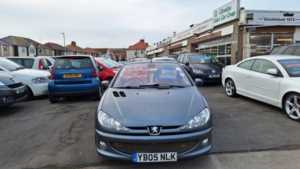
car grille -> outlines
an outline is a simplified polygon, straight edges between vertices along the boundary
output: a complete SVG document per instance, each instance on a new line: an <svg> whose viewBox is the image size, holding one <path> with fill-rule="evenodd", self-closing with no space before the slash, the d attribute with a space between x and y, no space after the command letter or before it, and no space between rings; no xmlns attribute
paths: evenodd
<svg viewBox="0 0 300 169"><path fill-rule="evenodd" d="M111 143L111 146L116 150L126 154L130 154L138 152L150 153L153 152L175 152L182 153L192 149L194 147L198 144L198 141L188 141L190 142L186 142L166 143Z"/></svg>
<svg viewBox="0 0 300 169"><path fill-rule="evenodd" d="M21 83L16 83L14 84L8 85L9 88L14 88L12 89L17 88L18 88L24 85Z"/></svg>

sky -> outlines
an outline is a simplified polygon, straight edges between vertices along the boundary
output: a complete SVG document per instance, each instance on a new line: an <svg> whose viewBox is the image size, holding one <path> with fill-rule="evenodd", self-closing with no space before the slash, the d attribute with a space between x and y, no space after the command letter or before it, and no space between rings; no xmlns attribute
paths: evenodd
<svg viewBox="0 0 300 169"><path fill-rule="evenodd" d="M0 38L11 35L28 37L42 43L49 42L55 42L63 45L63 39L61 33L65 32L67 45L71 41L76 41L79 46L100 48L109 47L127 47L140 39L144 39L151 44L169 36L175 31L179 32L188 28L188 26L194 23L198 23L211 17L213 10L229 1L230 0L0 0L0 5L1 9L0 16ZM241 5L247 9L286 10L300 11L300 0L241 0Z"/></svg>

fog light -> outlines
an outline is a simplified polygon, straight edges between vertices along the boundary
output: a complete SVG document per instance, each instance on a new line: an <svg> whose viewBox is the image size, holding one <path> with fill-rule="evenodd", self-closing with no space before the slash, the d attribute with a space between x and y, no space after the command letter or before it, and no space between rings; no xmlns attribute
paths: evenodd
<svg viewBox="0 0 300 169"><path fill-rule="evenodd" d="M208 144L209 140L210 139L205 139L202 141L202 145L204 145Z"/></svg>
<svg viewBox="0 0 300 169"><path fill-rule="evenodd" d="M105 142L101 141L99 141L99 148L102 149L106 149L107 145Z"/></svg>

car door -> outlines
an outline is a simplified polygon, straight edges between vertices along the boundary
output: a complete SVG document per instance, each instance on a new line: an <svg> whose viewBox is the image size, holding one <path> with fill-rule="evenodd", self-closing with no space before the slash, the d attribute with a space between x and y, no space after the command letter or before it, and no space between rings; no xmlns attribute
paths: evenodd
<svg viewBox="0 0 300 169"><path fill-rule="evenodd" d="M250 75L252 70L251 69L253 64L255 60L254 59L250 59L250 60L243 61L243 62L237 65L236 71L232 72L234 73L234 81L236 85L236 87L238 91L238 93L243 94L244 94L248 95L251 90L252 86L251 82L249 79L249 75Z"/></svg>
<svg viewBox="0 0 300 169"><path fill-rule="evenodd" d="M281 74L278 76L269 75L267 72L268 69L277 69L280 73L280 71L276 65L270 61L265 59L255 59L255 61L251 69L252 70L253 70L251 74L249 75L249 79L253 88L251 88L251 92L254 97L259 100L270 104L277 105L280 99L280 86L282 79L283 79Z"/></svg>

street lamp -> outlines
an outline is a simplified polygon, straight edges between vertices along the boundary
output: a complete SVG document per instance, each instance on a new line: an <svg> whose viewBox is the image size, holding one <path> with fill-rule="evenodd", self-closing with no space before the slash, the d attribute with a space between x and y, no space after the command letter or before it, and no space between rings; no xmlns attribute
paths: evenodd
<svg viewBox="0 0 300 169"><path fill-rule="evenodd" d="M66 50L65 37L65 33L63 32L61 33L63 37L64 47L64 55L66 55Z"/></svg>

